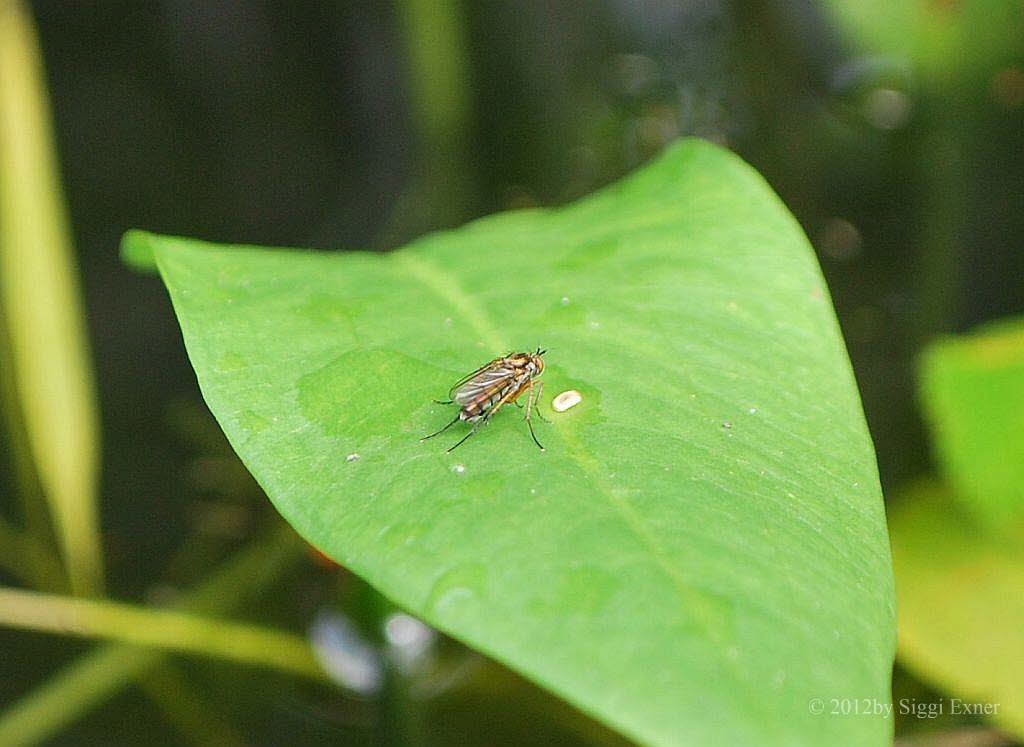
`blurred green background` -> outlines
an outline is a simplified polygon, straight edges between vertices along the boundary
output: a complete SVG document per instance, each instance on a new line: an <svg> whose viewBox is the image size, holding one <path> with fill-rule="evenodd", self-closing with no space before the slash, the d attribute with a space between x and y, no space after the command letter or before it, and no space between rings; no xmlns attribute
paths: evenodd
<svg viewBox="0 0 1024 747"><path fill-rule="evenodd" d="M682 135L703 136L735 150L761 172L797 216L818 252L856 371L889 505L900 602L900 662L893 677L896 702L939 703L953 697L1009 703L1009 718L897 715L897 738L909 743L1010 744L1024 737L1024 556L1020 549L1024 475L1024 325L1010 321L972 337L937 339L1024 312L1024 9L1017 0L654 0L342 3L208 2L0 2L4 39L0 68L3 120L0 231L5 426L0 433L3 584L65 593L104 590L113 599L162 604L179 601L309 637L321 659L340 660L342 685L193 656L142 662L137 652L49 634L0 628L0 734L46 737L56 744L121 743L615 743L615 737L507 671L402 618L372 591L279 530L275 513L234 456L202 403L169 302L157 279L130 273L117 258L120 235L129 227L235 243L385 250L423 233L507 208L559 205L615 180ZM52 228L40 239L68 249L35 259L61 269L39 284L39 309L22 292L37 280L20 260L30 213ZM78 383L64 392L26 392L24 370L42 369ZM48 97L53 136L27 102L33 87ZM56 347L29 361L19 340L42 339L50 330ZM229 610L204 607L185 592L205 583ZM63 446L68 459L40 464L39 439ZM58 553L85 559L68 579ZM278 558L277 566L248 562L246 551ZM242 584L253 587L234 601L219 593ZM344 680L354 666L370 680Z"/></svg>

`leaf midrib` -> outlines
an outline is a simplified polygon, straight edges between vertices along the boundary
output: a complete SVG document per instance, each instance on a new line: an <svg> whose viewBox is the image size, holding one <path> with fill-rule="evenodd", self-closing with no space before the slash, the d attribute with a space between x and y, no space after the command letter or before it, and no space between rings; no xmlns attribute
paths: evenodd
<svg viewBox="0 0 1024 747"><path fill-rule="evenodd" d="M568 453L594 486L620 515L639 540L646 546L660 568L672 582L683 602L694 612L698 624L711 641L720 641L722 627L713 611L701 594L665 556L666 552L657 538L648 529L643 518L628 501L615 493L614 489L605 482L596 459L561 422L555 421L555 428ZM501 336L485 311L461 288L456 279L422 257L406 256L397 251L392 257L401 260L395 264L404 269L408 275L453 307L495 350L509 349L508 344Z"/></svg>
<svg viewBox="0 0 1024 747"><path fill-rule="evenodd" d="M674 587L683 607L692 613L695 625L709 641L718 644L723 642L724 623L720 614L707 600L704 594L687 579L684 573L669 560L657 537L647 527L645 521L628 500L616 494L613 488L604 481L598 461L579 441L563 422L555 421L554 427L570 456L595 488L621 517ZM509 344L499 332L487 313L460 285L454 277L423 257L413 255L407 251L396 251L389 256L410 277L449 305L495 350L510 350ZM715 652L720 663L729 670L738 685L743 680L737 662L724 655L722 645L716 645L710 649ZM766 718L761 723L771 723Z"/></svg>

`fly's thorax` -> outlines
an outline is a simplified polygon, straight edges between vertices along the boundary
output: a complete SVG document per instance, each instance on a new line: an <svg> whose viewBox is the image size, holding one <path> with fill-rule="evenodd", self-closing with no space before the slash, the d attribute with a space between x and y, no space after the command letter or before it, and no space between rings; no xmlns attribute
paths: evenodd
<svg viewBox="0 0 1024 747"><path fill-rule="evenodd" d="M540 354L522 352L510 354L504 359L510 367L526 372L532 377L540 375L544 369L544 362Z"/></svg>

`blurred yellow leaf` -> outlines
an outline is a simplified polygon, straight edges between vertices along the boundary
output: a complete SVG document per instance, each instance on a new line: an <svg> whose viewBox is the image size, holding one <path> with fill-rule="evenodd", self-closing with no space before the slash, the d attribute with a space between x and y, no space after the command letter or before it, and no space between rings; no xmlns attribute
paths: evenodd
<svg viewBox="0 0 1024 747"><path fill-rule="evenodd" d="M889 520L897 593L898 623L898 660L917 675L963 702L989 704L996 711L985 717L1019 737L1024 737L1024 552L1021 537L990 537L973 528L947 490L937 483L924 481L897 495Z"/></svg>

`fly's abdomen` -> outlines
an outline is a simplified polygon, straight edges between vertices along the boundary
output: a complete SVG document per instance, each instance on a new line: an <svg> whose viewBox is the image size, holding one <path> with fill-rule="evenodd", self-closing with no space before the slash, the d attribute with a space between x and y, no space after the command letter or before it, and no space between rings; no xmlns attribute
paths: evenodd
<svg viewBox="0 0 1024 747"><path fill-rule="evenodd" d="M472 400L464 405L461 415L463 420L477 419L484 416L500 402L510 392L519 386L520 382L515 377L509 377L508 381L503 381L481 392Z"/></svg>

